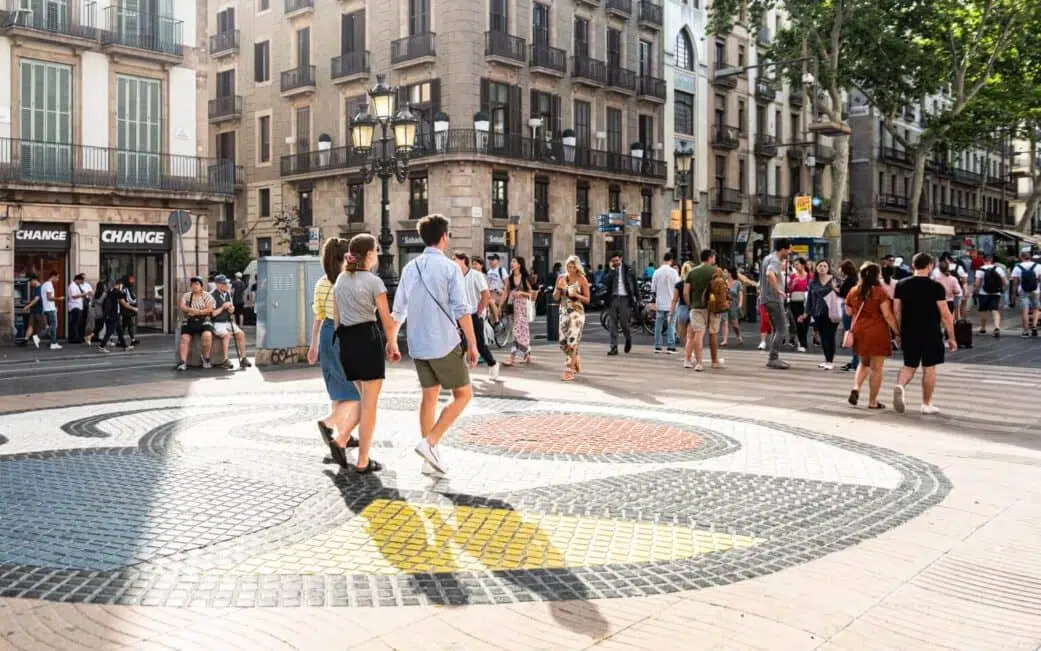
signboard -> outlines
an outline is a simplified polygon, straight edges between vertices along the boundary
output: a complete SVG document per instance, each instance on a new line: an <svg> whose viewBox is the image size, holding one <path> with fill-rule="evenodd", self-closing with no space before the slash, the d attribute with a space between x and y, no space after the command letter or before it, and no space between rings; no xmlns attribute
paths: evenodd
<svg viewBox="0 0 1041 651"><path fill-rule="evenodd" d="M546 249L551 248L552 234L536 232L533 235L533 248Z"/></svg>
<svg viewBox="0 0 1041 651"><path fill-rule="evenodd" d="M486 247L497 247L502 248L506 247L506 231L503 229L485 229L484 234Z"/></svg>
<svg viewBox="0 0 1041 651"><path fill-rule="evenodd" d="M576 234L574 239L574 243L575 249L587 249L591 248L591 235L585 234Z"/></svg>
<svg viewBox="0 0 1041 651"><path fill-rule="evenodd" d="M630 228L640 228L642 225L642 216L639 214L631 214L626 217L626 226Z"/></svg>
<svg viewBox="0 0 1041 651"><path fill-rule="evenodd" d="M794 209L797 220L801 222L806 222L813 221L812 212L812 197L808 195L797 195L794 199Z"/></svg>
<svg viewBox="0 0 1041 651"><path fill-rule="evenodd" d="M598 216L598 228L599 232L605 233L622 232L624 223L624 215L621 213L603 213Z"/></svg>
<svg viewBox="0 0 1041 651"><path fill-rule="evenodd" d="M308 250L312 253L316 253L321 249L320 242L321 237L320 232L320 227L313 226L308 229Z"/></svg>
<svg viewBox="0 0 1041 651"><path fill-rule="evenodd" d="M169 228L165 226L102 225L100 229L100 245L102 249L111 250L140 251L169 251L172 247L172 234Z"/></svg>
<svg viewBox="0 0 1041 651"><path fill-rule="evenodd" d="M398 233L398 242L400 247L409 248L425 248L425 245L417 232L413 231L402 231Z"/></svg>
<svg viewBox="0 0 1041 651"><path fill-rule="evenodd" d="M809 258L809 244L793 244L791 247L791 254L800 257Z"/></svg>
<svg viewBox="0 0 1041 651"><path fill-rule="evenodd" d="M190 230L192 225L190 212L183 210L175 210L170 212L168 219L168 226L171 231L178 235L184 235Z"/></svg>
<svg viewBox="0 0 1041 651"><path fill-rule="evenodd" d="M20 228L15 231L15 249L41 251L45 250L52 251L67 251L70 247L70 239L69 224L55 223L37 223L27 222L21 224Z"/></svg>

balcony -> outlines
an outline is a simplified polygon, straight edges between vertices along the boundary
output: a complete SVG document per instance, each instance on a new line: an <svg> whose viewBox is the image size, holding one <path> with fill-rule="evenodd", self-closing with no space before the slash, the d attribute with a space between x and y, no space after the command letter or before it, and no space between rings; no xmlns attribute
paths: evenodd
<svg viewBox="0 0 1041 651"><path fill-rule="evenodd" d="M613 15L627 20L632 14L632 0L606 0L605 5L605 9L608 15Z"/></svg>
<svg viewBox="0 0 1041 651"><path fill-rule="evenodd" d="M341 54L330 59L330 76L333 83L345 83L358 80L367 80L370 72L368 51L361 51Z"/></svg>
<svg viewBox="0 0 1041 651"><path fill-rule="evenodd" d="M878 198L878 206L880 209L903 213L907 211L909 207L909 201L908 197L900 195L882 194Z"/></svg>
<svg viewBox="0 0 1041 651"><path fill-rule="evenodd" d="M772 79L766 79L760 78L756 80L755 89L755 94L757 99L768 102L773 102L776 98L777 92L776 81Z"/></svg>
<svg viewBox="0 0 1041 651"><path fill-rule="evenodd" d="M722 125L714 125L712 133L712 146L721 149L736 149L740 143L740 135L737 127Z"/></svg>
<svg viewBox="0 0 1041 651"><path fill-rule="evenodd" d="M770 47L772 40L769 28L765 27L761 27L758 32L757 37L757 44L762 47Z"/></svg>
<svg viewBox="0 0 1041 651"><path fill-rule="evenodd" d="M777 139L774 135L760 133L756 135L755 144L755 155L764 157L771 158L777 155L779 147Z"/></svg>
<svg viewBox="0 0 1041 651"><path fill-rule="evenodd" d="M431 32L398 39L391 42L391 62L393 66L401 68L433 61L436 54L435 40L437 35Z"/></svg>
<svg viewBox="0 0 1041 651"><path fill-rule="evenodd" d="M221 58L233 55L238 54L240 46L240 31L235 29L215 34L209 37L209 54L215 58Z"/></svg>
<svg viewBox="0 0 1041 651"><path fill-rule="evenodd" d="M611 88L623 91L626 94L633 95L636 91L636 73L620 66L608 65L606 69L607 73L607 85Z"/></svg>
<svg viewBox="0 0 1041 651"><path fill-rule="evenodd" d="M712 82L716 86L722 88L727 88L731 89L736 88L738 75L719 76L719 73L723 70L728 68L725 62L717 62Z"/></svg>
<svg viewBox="0 0 1041 651"><path fill-rule="evenodd" d="M786 149L786 156L789 161L802 161L804 156L802 147L798 146L788 146Z"/></svg>
<svg viewBox="0 0 1041 651"><path fill-rule="evenodd" d="M515 67L523 67L527 61L527 47L525 39L501 32L488 30L485 34L485 57L492 61Z"/></svg>
<svg viewBox="0 0 1041 651"><path fill-rule="evenodd" d="M884 147L886 146L880 148L880 156L883 161L907 165L912 164L912 160L909 152L893 147Z"/></svg>
<svg viewBox="0 0 1041 651"><path fill-rule="evenodd" d="M26 3L22 0L7 0L0 10L0 32L12 35L22 35L37 39L66 44L82 44L83 40L96 40L98 35L97 22L97 7L95 2L85 2L66 4L48 3L45 11L35 11L29 12L19 11Z"/></svg>
<svg viewBox="0 0 1041 651"><path fill-rule="evenodd" d="M665 79L642 75L637 78L637 94L639 98L653 101L662 102L666 102L667 90Z"/></svg>
<svg viewBox="0 0 1041 651"><path fill-rule="evenodd" d="M1004 186L1009 183L1009 179L1008 175L1000 173L1002 170L996 175L988 171L986 181L987 185L993 186L999 188Z"/></svg>
<svg viewBox="0 0 1041 651"><path fill-rule="evenodd" d="M288 97L313 92L316 87L316 69L314 65L305 65L290 70L282 71L280 75L280 86L281 92L284 97Z"/></svg>
<svg viewBox="0 0 1041 651"><path fill-rule="evenodd" d="M565 50L541 44L533 44L530 49L530 56L529 63L532 73L541 73L556 77L563 77L567 71L567 54Z"/></svg>
<svg viewBox="0 0 1041 651"><path fill-rule="evenodd" d="M574 56L572 59L572 75L576 82L595 87L604 87L607 83L607 67L604 61L599 60L584 56Z"/></svg>
<svg viewBox="0 0 1041 651"><path fill-rule="evenodd" d="M714 211L723 212L735 212L740 210L742 205L742 194L739 189L725 188L713 188L710 204L710 209Z"/></svg>
<svg viewBox="0 0 1041 651"><path fill-rule="evenodd" d="M217 240L225 241L234 240L236 239L236 230L234 222L223 219L215 222L215 235Z"/></svg>
<svg viewBox="0 0 1041 651"><path fill-rule="evenodd" d="M977 208L962 206L957 206L955 210L957 218L966 221L980 221L983 217L983 211Z"/></svg>
<svg viewBox="0 0 1041 651"><path fill-rule="evenodd" d="M967 185L980 185L983 179L982 175L973 171L955 167L950 170L952 178L956 182Z"/></svg>
<svg viewBox="0 0 1041 651"><path fill-rule="evenodd" d="M804 104L804 98L803 96L802 89L793 88L789 90L788 102L791 107L801 108Z"/></svg>
<svg viewBox="0 0 1041 651"><path fill-rule="evenodd" d="M105 9L105 28L102 32L101 41L102 47L111 52L163 63L180 63L183 59L182 32L183 28L183 21L161 16L153 16L128 10L117 6L110 6Z"/></svg>
<svg viewBox="0 0 1041 651"><path fill-rule="evenodd" d="M834 147L818 144L814 148L814 155L818 166L831 163L834 159Z"/></svg>
<svg viewBox="0 0 1041 651"><path fill-rule="evenodd" d="M756 216L765 217L776 216L782 214L785 201L784 197L777 195L764 194L758 194L753 197L753 211Z"/></svg>
<svg viewBox="0 0 1041 651"><path fill-rule="evenodd" d="M0 188L34 190L47 193L69 191L69 185L79 192L97 190L132 195L197 195L200 200L210 197L220 201L234 196L236 166L232 162L186 156L5 138L0 138Z"/></svg>
<svg viewBox="0 0 1041 651"><path fill-rule="evenodd" d="M314 0L285 0L284 11L286 18L292 18L312 13L314 12Z"/></svg>
<svg viewBox="0 0 1041 651"><path fill-rule="evenodd" d="M646 27L655 30L660 30L663 25L663 6L647 0L640 0L639 9L639 26Z"/></svg>
<svg viewBox="0 0 1041 651"><path fill-rule="evenodd" d="M208 118L210 123L215 124L223 122L237 120L241 118L243 103L243 96L235 95L223 96L208 101Z"/></svg>
<svg viewBox="0 0 1041 651"><path fill-rule="evenodd" d="M492 157L527 163L538 169L567 168L596 173L606 173L649 180L664 181L666 174L665 161L633 157L627 154L597 150L586 147L570 147L557 140L532 139L518 134L498 134L465 129L453 129L446 132L419 135L410 156L413 161L441 156L457 160L472 160ZM314 151L281 157L280 168L282 176L346 174L346 169L360 166L367 160L346 146L325 151Z"/></svg>

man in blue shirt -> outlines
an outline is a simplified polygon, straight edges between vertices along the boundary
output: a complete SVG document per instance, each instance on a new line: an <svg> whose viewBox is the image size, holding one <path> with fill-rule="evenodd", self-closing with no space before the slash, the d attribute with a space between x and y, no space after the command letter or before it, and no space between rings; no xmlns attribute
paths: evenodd
<svg viewBox="0 0 1041 651"><path fill-rule="evenodd" d="M478 351L462 274L458 266L445 255L449 240L449 222L444 216L435 214L419 219L417 230L426 247L424 253L404 267L395 296L392 315L396 325L387 335L389 356L396 352L397 329L408 320L412 325L407 332L409 353L414 362L421 386L420 425L422 439L414 451L425 460L424 472L445 474L445 466L438 454L436 446L473 397L468 369L476 366ZM438 398L442 387L452 391L453 400L442 409L440 417L435 420Z"/></svg>

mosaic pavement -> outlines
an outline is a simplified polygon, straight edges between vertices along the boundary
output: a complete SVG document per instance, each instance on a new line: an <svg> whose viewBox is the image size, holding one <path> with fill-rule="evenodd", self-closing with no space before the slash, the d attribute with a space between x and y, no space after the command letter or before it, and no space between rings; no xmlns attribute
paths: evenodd
<svg viewBox="0 0 1041 651"><path fill-rule="evenodd" d="M416 439L415 397L385 394L374 454L388 469L377 475L359 476L329 464L313 422L325 410L323 396L312 393L236 395L227 406L198 398L153 399L0 415L0 596L97 603L184 606L337 606L487 603L642 596L723 585L774 572L837 551L902 524L942 500L951 486L936 467L892 451L782 425L717 414L546 401L477 399L441 447L451 473L442 480L424 476L412 448Z"/></svg>

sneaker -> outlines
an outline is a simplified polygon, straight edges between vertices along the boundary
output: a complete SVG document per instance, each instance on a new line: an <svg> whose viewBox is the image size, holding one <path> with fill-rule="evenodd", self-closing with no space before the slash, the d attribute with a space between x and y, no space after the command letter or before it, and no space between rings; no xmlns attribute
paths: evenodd
<svg viewBox="0 0 1041 651"><path fill-rule="evenodd" d="M851 371L854 369L853 368L852 364L847 362L840 367L842 371Z"/></svg>
<svg viewBox="0 0 1041 651"><path fill-rule="evenodd" d="M923 415L935 415L940 413L940 410L934 406L930 404L922 404L920 410Z"/></svg>
<svg viewBox="0 0 1041 651"><path fill-rule="evenodd" d="M60 350L64 347L56 343L52 343L49 347L50 350Z"/></svg>
<svg viewBox="0 0 1041 651"><path fill-rule="evenodd" d="M107 348L100 346L97 347L98 352L108 354L110 351L107 350Z"/></svg>
<svg viewBox="0 0 1041 651"><path fill-rule="evenodd" d="M126 347L125 351L128 352L133 351L135 347L134 345L130 345Z"/></svg>
<svg viewBox="0 0 1041 651"><path fill-rule="evenodd" d="M804 347L800 346L796 349L799 353L803 353L807 352L807 349Z"/></svg>
<svg viewBox="0 0 1041 651"><path fill-rule="evenodd" d="M699 362L695 364L693 368L695 372L701 372L705 369L704 368L703 364Z"/></svg>
<svg viewBox="0 0 1041 651"><path fill-rule="evenodd" d="M1038 337L1038 329L1035 328L1031 330L1031 337L1035 337L1034 338Z"/></svg>
<svg viewBox="0 0 1041 651"><path fill-rule="evenodd" d="M252 363L245 357L244 357L239 360L239 368L248 368L252 367Z"/></svg>
<svg viewBox="0 0 1041 651"><path fill-rule="evenodd" d="M677 349L675 348L668 348L666 352L667 352L668 355L673 355L677 354Z"/></svg>
<svg viewBox="0 0 1041 651"><path fill-rule="evenodd" d="M632 346L632 340L630 339L626 339L624 347L624 351L627 355L631 352Z"/></svg>
<svg viewBox="0 0 1041 651"><path fill-rule="evenodd" d="M694 367L694 363L689 360L684 360L683 364L683 368L688 369L693 369Z"/></svg>
<svg viewBox="0 0 1041 651"><path fill-rule="evenodd" d="M224 362L220 367L225 370L233 370L236 368L230 359Z"/></svg>
<svg viewBox="0 0 1041 651"><path fill-rule="evenodd" d="M432 448L425 439L420 441L414 449L415 452L435 469L439 472L444 473L445 469L433 447Z"/></svg>
<svg viewBox="0 0 1041 651"><path fill-rule="evenodd" d="M769 360L767 364L766 363L767 368L782 370L787 370L791 368L790 364L780 359L772 359L774 360Z"/></svg>
<svg viewBox="0 0 1041 651"><path fill-rule="evenodd" d="M424 461L421 472L425 475L431 475L442 476L447 474L443 472L438 470L428 461Z"/></svg>
<svg viewBox="0 0 1041 651"><path fill-rule="evenodd" d="M980 329L978 332L978 334L983 335L985 335L987 332L985 328L984 329Z"/></svg>
<svg viewBox="0 0 1041 651"><path fill-rule="evenodd" d="M181 371L186 371L188 367L186 363L187 362L182 361L177 365L176 370Z"/></svg>
<svg viewBox="0 0 1041 651"><path fill-rule="evenodd" d="M758 350L765 351L767 347L765 342L760 342L760 343L757 347Z"/></svg>
<svg viewBox="0 0 1041 651"><path fill-rule="evenodd" d="M1001 332L999 329L995 329L993 334L995 338L1000 338Z"/></svg>
<svg viewBox="0 0 1041 651"><path fill-rule="evenodd" d="M825 362L820 365L821 369L829 371L833 370L834 366L832 363Z"/></svg>
<svg viewBox="0 0 1041 651"><path fill-rule="evenodd" d="M1029 331L1027 330L1023 330L1020 336L1022 338L1028 338L1031 336Z"/></svg>
<svg viewBox="0 0 1041 651"><path fill-rule="evenodd" d="M202 361L202 368L205 369L210 369L212 368L212 364L210 360L211 359L204 358Z"/></svg>
<svg viewBox="0 0 1041 651"><path fill-rule="evenodd" d="M489 379L492 381L498 382L500 378L500 364L496 363L494 366L490 367L489 372Z"/></svg>
<svg viewBox="0 0 1041 651"><path fill-rule="evenodd" d="M904 413L905 409L905 389L901 384L894 387L893 397L894 409L897 413Z"/></svg>
<svg viewBox="0 0 1041 651"><path fill-rule="evenodd" d="M34 345L38 350L40 343L40 339L38 335L34 334L32 337L32 340Z"/></svg>
<svg viewBox="0 0 1041 651"><path fill-rule="evenodd" d="M662 353L662 349L659 347L655 347L654 350L654 354L658 354Z"/></svg>
<svg viewBox="0 0 1041 651"><path fill-rule="evenodd" d="M711 366L712 369L725 369L725 359L720 358L715 362L712 363Z"/></svg>

